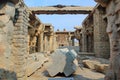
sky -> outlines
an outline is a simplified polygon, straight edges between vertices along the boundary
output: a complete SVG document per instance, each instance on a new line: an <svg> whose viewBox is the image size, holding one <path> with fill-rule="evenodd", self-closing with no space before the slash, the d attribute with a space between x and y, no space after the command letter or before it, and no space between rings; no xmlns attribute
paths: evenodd
<svg viewBox="0 0 120 80"><path fill-rule="evenodd" d="M37 15L40 19L42 23L51 23L54 27L55 31L58 29L62 31L64 28L68 31L74 31L74 27L77 26L81 26L82 22L86 17L88 15L81 14L77 15L79 14L75 15L67 14L63 15L59 15L53 14L55 15ZM65 5L70 5L85 6L94 6L97 4L93 1L95 0L24 0L26 4L28 7L32 7L37 6L35 7L40 6L51 6L60 4Z"/></svg>

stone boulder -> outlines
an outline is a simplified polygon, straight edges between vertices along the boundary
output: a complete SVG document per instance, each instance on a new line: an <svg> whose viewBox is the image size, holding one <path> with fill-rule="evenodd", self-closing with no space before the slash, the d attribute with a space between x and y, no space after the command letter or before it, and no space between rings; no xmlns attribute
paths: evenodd
<svg viewBox="0 0 120 80"><path fill-rule="evenodd" d="M77 65L76 66L77 62L76 60L77 54L74 50L69 50L66 48L64 49L58 49L51 55L52 61L51 65L47 68L47 70L50 76L54 76L58 74L59 73L63 73L66 75L64 76L69 76L70 75L76 71Z"/></svg>
<svg viewBox="0 0 120 80"><path fill-rule="evenodd" d="M107 70L109 65L109 61L105 59L99 58L95 58L91 59L83 60L83 63L84 67L97 71L102 73L106 73Z"/></svg>
<svg viewBox="0 0 120 80"><path fill-rule="evenodd" d="M105 74L108 69L109 65L107 64L96 64L95 66L95 70L98 72L104 73Z"/></svg>
<svg viewBox="0 0 120 80"><path fill-rule="evenodd" d="M91 60L83 60L83 62L84 66L90 69L94 69L93 70L95 69L95 65L98 64L100 64L100 62Z"/></svg>

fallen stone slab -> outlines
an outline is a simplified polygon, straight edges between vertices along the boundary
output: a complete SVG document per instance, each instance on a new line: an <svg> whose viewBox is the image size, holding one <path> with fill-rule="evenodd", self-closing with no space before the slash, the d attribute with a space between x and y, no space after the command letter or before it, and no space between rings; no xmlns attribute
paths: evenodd
<svg viewBox="0 0 120 80"><path fill-rule="evenodd" d="M37 53L37 54L32 55L31 59L33 60L28 59L30 60L28 61L29 63L26 68L27 70L27 76L30 76L31 75L36 71L41 68L46 61L48 61L48 58L47 58L42 54ZM35 56L36 56L36 57L35 58ZM30 61L31 61L31 62L30 63Z"/></svg>
<svg viewBox="0 0 120 80"><path fill-rule="evenodd" d="M95 69L95 65L98 64L100 64L100 62L91 60L83 60L83 63L84 67L91 69L95 70L93 69Z"/></svg>
<svg viewBox="0 0 120 80"><path fill-rule="evenodd" d="M47 70L50 76L54 76L58 74L59 73L64 73L66 77L67 76L68 76L75 72L76 70L77 65L75 64L78 64L73 62L77 62L73 60L76 60L77 54L74 50L68 50L67 48L63 49L57 49L51 56L52 60L52 64L47 68Z"/></svg>
<svg viewBox="0 0 120 80"><path fill-rule="evenodd" d="M95 66L95 70L98 72L104 73L104 75L107 71L109 66L108 64L96 64Z"/></svg>
<svg viewBox="0 0 120 80"><path fill-rule="evenodd" d="M99 58L95 58L91 59L83 60L83 63L84 67L94 70L98 71L96 72L106 73L107 70L109 66L109 61L105 59Z"/></svg>

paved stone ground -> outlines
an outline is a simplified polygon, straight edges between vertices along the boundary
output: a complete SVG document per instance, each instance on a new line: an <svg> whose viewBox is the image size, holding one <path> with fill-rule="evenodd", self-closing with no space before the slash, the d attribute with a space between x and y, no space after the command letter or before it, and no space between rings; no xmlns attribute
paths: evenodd
<svg viewBox="0 0 120 80"><path fill-rule="evenodd" d="M83 68L84 69L78 68L76 72L72 75L69 77L74 77L75 80L104 80L103 77L104 79L104 74L103 74L96 72L89 70L91 69ZM48 65L48 63L47 63L43 66L45 67L43 67L37 71L31 76L27 79L29 80L48 80L50 78L47 71L46 70L46 69ZM56 76L55 78L64 77L62 76Z"/></svg>

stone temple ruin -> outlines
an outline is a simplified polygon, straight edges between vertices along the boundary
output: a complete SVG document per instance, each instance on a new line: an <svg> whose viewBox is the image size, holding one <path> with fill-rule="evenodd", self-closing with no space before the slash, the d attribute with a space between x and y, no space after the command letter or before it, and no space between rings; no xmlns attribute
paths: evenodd
<svg viewBox="0 0 120 80"><path fill-rule="evenodd" d="M0 80L38 80L38 79L34 79L30 77L30 76L34 74L35 75L37 71L40 72L39 69L42 68L44 63L49 62L49 58L52 53L61 46L74 46L74 40L72 39L76 38L79 42L79 46L78 61L81 64L80 60L83 55L87 56L90 55L94 56L97 61L101 61L101 58L110 59L110 62L109 67L103 61L101 63L97 62L94 62L94 61L93 57L91 62L87 60L83 61L84 66L86 66L97 71L105 73L105 78L102 80L120 80L120 52L119 54L120 43L119 38L120 38L119 34L120 20L120 1L118 0L94 0L98 4L93 8L84 7L72 6L67 6L59 5L55 6L45 7L43 9L39 8L31 8L27 7L23 0L1 0L0 3ZM75 27L76 30L73 32L66 31L64 30L63 32L59 31L54 32L54 28L52 24L46 23L42 23L38 17L34 14L55 14L53 13L58 14L88 14L88 15L85 19L82 24L82 27ZM44 76L39 76L40 80L49 80L47 79L42 77ZM74 80L85 80L80 77L80 78ZM49 9L48 10L44 10L45 8ZM104 70L108 69L108 71Z"/></svg>

